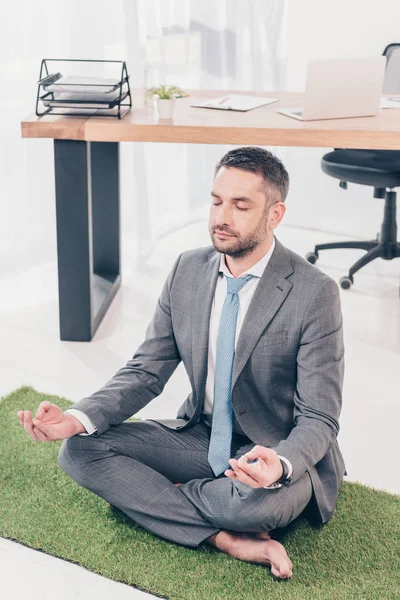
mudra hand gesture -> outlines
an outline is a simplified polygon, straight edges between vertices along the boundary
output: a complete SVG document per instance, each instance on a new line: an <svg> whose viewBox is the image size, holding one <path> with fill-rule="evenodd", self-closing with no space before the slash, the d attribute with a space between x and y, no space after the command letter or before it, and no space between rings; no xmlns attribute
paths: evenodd
<svg viewBox="0 0 400 600"><path fill-rule="evenodd" d="M64 413L59 407L47 401L43 401L38 408L34 418L30 410L18 411L17 415L21 424L33 440L45 442L64 439L68 438L76 434L85 432L83 425L72 415L68 413Z"/></svg>
<svg viewBox="0 0 400 600"><path fill-rule="evenodd" d="M233 470L226 470L224 474L231 479L238 480L254 488L258 488L272 485L282 477L283 469L280 460L276 451L272 449L257 444L253 449L243 455L237 460L233 458L228 461ZM248 460L258 459L256 462L248 464Z"/></svg>

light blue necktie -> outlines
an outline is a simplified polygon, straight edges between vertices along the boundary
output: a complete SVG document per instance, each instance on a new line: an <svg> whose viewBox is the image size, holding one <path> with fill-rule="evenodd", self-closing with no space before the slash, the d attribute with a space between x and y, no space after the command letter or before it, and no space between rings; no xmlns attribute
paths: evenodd
<svg viewBox="0 0 400 600"><path fill-rule="evenodd" d="M254 276L249 274L244 277L234 278L225 276L227 281L227 295L224 302L220 320L217 341L215 368L214 397L212 416L212 424L208 456L208 461L216 477L230 467L228 462L231 457L231 448L233 425L233 413L231 399L232 376L235 351L236 326L238 317L239 301L238 291Z"/></svg>

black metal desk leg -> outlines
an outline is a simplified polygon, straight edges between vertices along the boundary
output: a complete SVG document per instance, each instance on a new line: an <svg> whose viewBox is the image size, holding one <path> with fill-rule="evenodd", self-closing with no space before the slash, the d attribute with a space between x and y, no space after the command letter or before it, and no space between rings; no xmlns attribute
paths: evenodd
<svg viewBox="0 0 400 600"><path fill-rule="evenodd" d="M68 140L54 140L58 260L60 339L67 341L90 341L108 308L120 285L120 219L119 190L119 143L88 142Z"/></svg>

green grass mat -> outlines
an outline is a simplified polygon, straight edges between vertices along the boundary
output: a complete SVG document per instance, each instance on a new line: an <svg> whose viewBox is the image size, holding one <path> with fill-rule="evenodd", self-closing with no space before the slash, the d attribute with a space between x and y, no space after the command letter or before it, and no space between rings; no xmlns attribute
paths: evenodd
<svg viewBox="0 0 400 600"><path fill-rule="evenodd" d="M0 535L81 565L94 572L170 599L189 600L273 600L277 599L298 600L346 599L379 600L400 598L400 497L348 482L343 484L334 516L328 524L319 529L312 528L303 517L298 519L279 535L294 563L294 575L290 581L278 581L272 577L268 568L236 560L209 546L192 549L170 543L147 532L101 499L77 485L56 465L60 442L47 443L33 442L20 425L16 415L17 410L28 409L34 412L41 401L47 399L66 409L71 404L65 399L39 393L30 387L22 387L0 401Z"/></svg>

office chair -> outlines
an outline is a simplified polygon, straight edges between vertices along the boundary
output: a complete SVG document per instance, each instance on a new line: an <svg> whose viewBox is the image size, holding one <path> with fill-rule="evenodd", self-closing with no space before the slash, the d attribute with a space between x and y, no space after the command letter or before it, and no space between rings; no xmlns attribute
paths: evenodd
<svg viewBox="0 0 400 600"><path fill-rule="evenodd" d="M348 276L342 277L339 282L342 289L349 289L354 281L353 275L368 263L379 257L387 261L400 256L400 244L397 240L396 205L396 193L393 189L400 186L400 151L390 150L336 149L324 155L321 161L321 169L330 176L340 180L339 186L346 190L348 182L371 186L374 190L374 198L385 198L384 215L380 233L374 241L349 241L316 245L313 252L309 252L305 257L310 263L315 264L321 250L340 248L350 248L366 250L365 254L350 268ZM400 43L388 45L382 54L387 57L383 93L400 94Z"/></svg>

